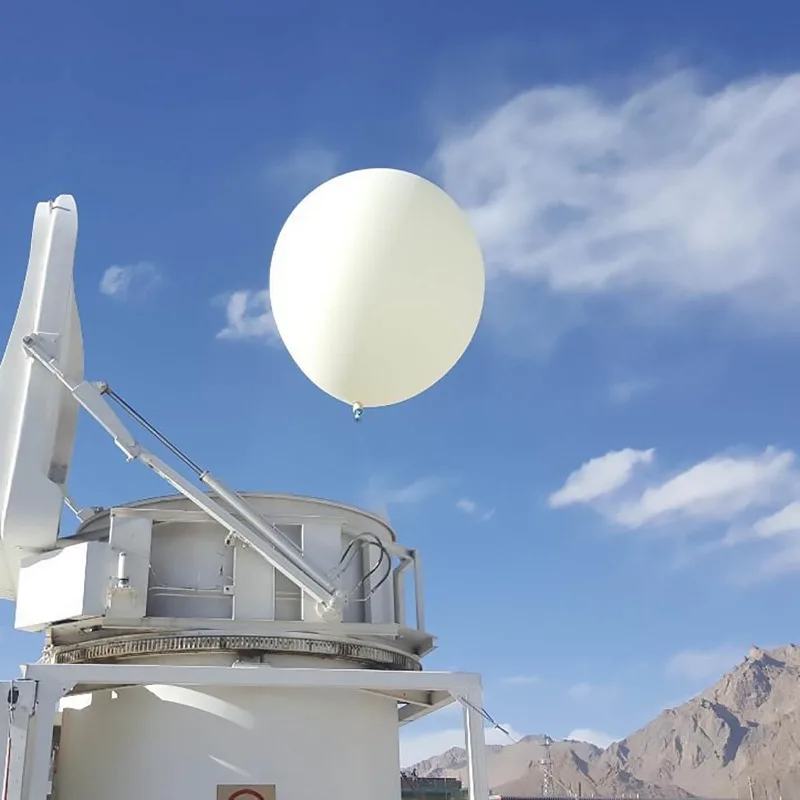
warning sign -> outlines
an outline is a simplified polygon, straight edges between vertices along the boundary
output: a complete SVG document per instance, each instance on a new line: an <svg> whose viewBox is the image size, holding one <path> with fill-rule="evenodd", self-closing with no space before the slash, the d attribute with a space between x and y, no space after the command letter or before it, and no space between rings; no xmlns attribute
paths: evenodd
<svg viewBox="0 0 800 800"><path fill-rule="evenodd" d="M217 790L217 800L276 800L275 785L218 785Z"/></svg>

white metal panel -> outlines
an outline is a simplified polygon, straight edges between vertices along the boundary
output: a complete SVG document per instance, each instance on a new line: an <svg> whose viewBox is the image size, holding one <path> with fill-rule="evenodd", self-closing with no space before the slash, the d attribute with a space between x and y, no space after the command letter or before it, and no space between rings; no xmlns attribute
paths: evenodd
<svg viewBox="0 0 800 800"><path fill-rule="evenodd" d="M152 522L148 517L117 517L112 510L109 543L112 562L111 575L115 574L113 570L113 561L118 559L120 553L124 552L128 583L127 589L112 589L107 615L120 619L132 618L141 620L146 614L149 587Z"/></svg>
<svg viewBox="0 0 800 800"><path fill-rule="evenodd" d="M89 708L63 711L56 789L59 800L110 798L117 800L172 800L177 797L215 797L216 785L249 782L275 785L280 800L397 800L400 793L399 741L396 702L389 698L352 689L299 688L189 687L156 685L118 690L116 699L110 691L97 692Z"/></svg>
<svg viewBox="0 0 800 800"><path fill-rule="evenodd" d="M78 542L52 552L30 557L23 561L20 571L15 623L17 629L32 631L42 630L49 624L65 620L99 616L104 613L109 587L109 547L106 542Z"/></svg>
<svg viewBox="0 0 800 800"><path fill-rule="evenodd" d="M147 609L148 616L220 619L231 619L233 612L232 595L226 592L225 586L233 586L233 547L225 544L227 533L220 525L210 522L206 524L167 523L154 528L151 545L151 570Z"/></svg>
<svg viewBox="0 0 800 800"><path fill-rule="evenodd" d="M395 541L396 537L388 522L380 518L371 512L362 510L334 501L305 496L264 493L242 492L241 496L260 513L273 524L290 523L294 521L306 522L315 519L324 519L341 521L348 528L373 530L382 538L390 542ZM167 516L185 511L195 515L200 519L203 515L191 501L180 495L171 495L140 500L125 507L132 513L151 512ZM107 516L101 513L96 519ZM117 509L118 514L124 509Z"/></svg>
<svg viewBox="0 0 800 800"><path fill-rule="evenodd" d="M287 576L274 569L274 619L281 621L299 621L303 619L303 591L300 585ZM294 548L300 553L304 553L304 525L297 523L282 523L276 527L289 541Z"/></svg>
<svg viewBox="0 0 800 800"><path fill-rule="evenodd" d="M358 586L364 576L365 560L363 546L358 545L358 551L339 579L343 591L348 592L350 599L343 613L343 622L364 622L366 618L366 605L363 601L364 594L363 586ZM342 554L353 540L352 536L340 533L340 547Z"/></svg>
<svg viewBox="0 0 800 800"><path fill-rule="evenodd" d="M61 195L52 203L39 203L36 208L28 267L18 311L0 368L0 555L0 597L15 598L19 564L26 555L52 547L57 539L66 482L74 443L78 406L70 394L23 350L23 338L38 332L46 343L48 353L70 380L80 382L83 374L83 348L73 282L73 263L77 232L77 207L72 196Z"/></svg>
<svg viewBox="0 0 800 800"><path fill-rule="evenodd" d="M395 622L394 595L393 583L390 575L369 598L367 602L367 621L378 624ZM376 547L368 547L365 551L365 568L368 573L377 566L380 558L380 553ZM376 571L366 584L367 593L371 592L376 585L385 575L385 562Z"/></svg>
<svg viewBox="0 0 800 800"><path fill-rule="evenodd" d="M339 563L342 551L341 522L316 519L303 524L303 544L304 554L329 575ZM309 621L320 620L317 602L305 593L303 599L303 619Z"/></svg>
<svg viewBox="0 0 800 800"><path fill-rule="evenodd" d="M225 546L226 531L195 508L183 496L150 500L113 510L114 525L118 526L122 519L156 521L152 531L150 586L146 617L200 619L275 620L275 572L271 565L255 551L239 545ZM311 498L263 495L247 495L248 499L259 513L279 528L294 525L303 526L303 551L320 571L329 574L336 569L344 549L354 536L366 532L376 535L392 548L395 536L384 523L366 512ZM357 601L359 591L344 610L344 621L383 624L395 624L393 585L390 579L382 585L370 604ZM345 593L353 589L378 559L378 551L373 545L362 549L372 559L368 565L358 556L337 582ZM315 601L307 595L303 601L303 610L291 618L310 622L322 622ZM108 526L109 515L92 518L85 527L96 535ZM118 600L112 595L112 607L107 615L114 619L124 619L127 613L117 613ZM142 612L139 610L126 618L132 619ZM111 543L115 550L123 549L121 545ZM281 620L286 621L285 602Z"/></svg>
<svg viewBox="0 0 800 800"><path fill-rule="evenodd" d="M257 553L248 547L236 546L234 556L234 585L233 618L237 620L273 620L275 591L274 582L275 570Z"/></svg>

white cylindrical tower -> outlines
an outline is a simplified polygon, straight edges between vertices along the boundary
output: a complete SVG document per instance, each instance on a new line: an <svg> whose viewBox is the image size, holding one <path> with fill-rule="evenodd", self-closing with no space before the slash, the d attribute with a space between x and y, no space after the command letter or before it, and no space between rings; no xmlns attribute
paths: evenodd
<svg viewBox="0 0 800 800"><path fill-rule="evenodd" d="M276 795L287 800L310 798L372 800L398 800L400 789L397 706L391 698L350 690L209 688L150 686L95 693L85 709L64 711L55 783L56 800L83 800L90 797L124 800L216 797L217 786L246 784L276 786Z"/></svg>
<svg viewBox="0 0 800 800"><path fill-rule="evenodd" d="M52 663L171 664L269 668L300 667L419 670L421 656L432 648L432 637L404 623L402 592L403 558L376 571L381 554L373 536L396 554L404 552L387 523L367 512L317 499L249 494L246 501L275 526L324 574L335 573L352 542L357 551L338 582L351 598L338 621L323 617L316 603L256 553L232 540L227 530L199 514L184 497L162 498L104 512L87 521L64 548L102 549L108 577L102 581L87 575L84 588L103 585L106 591L104 615L66 620L49 626L46 659ZM54 799L170 800L177 797L217 797L218 786L271 786L279 800L397 800L400 789L397 697L351 688L287 688L148 685L105 689L64 700L54 766Z"/></svg>

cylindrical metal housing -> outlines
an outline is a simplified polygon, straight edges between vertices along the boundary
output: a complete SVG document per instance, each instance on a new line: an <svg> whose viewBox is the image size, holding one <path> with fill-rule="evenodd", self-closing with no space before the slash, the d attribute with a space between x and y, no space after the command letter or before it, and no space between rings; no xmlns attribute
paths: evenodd
<svg viewBox="0 0 800 800"><path fill-rule="evenodd" d="M396 800L401 795L397 699L354 688L300 688L149 685L103 689L84 696L65 698L54 770L54 800L163 800L228 797L219 786L274 786L275 800ZM112 586L130 576L130 590L139 593L143 618L119 619L117 631L87 631L72 640L68 632L53 643L51 657L60 663L94 662L161 665L200 665L277 670L288 667L419 670L413 637L352 635L358 628L396 623L395 581L385 579L372 597L354 591L379 561L379 548L362 546L337 580L356 596L345 612L346 633L339 622L327 622L300 588L285 580L263 557L230 541L227 531L197 512L184 498L158 498L91 519L79 532L75 541L108 541L115 557ZM385 522L358 509L308 498L250 495L247 500L322 571L335 573L351 541L366 533L391 547L395 535ZM125 525L130 519L146 521L135 529ZM233 666L241 660L253 663L251 667Z"/></svg>
<svg viewBox="0 0 800 800"><path fill-rule="evenodd" d="M218 785L274 785L277 800L397 800L400 793L397 710L394 699L355 690L325 689L273 689L149 686L94 693L87 708L64 710L55 784L57 800L85 800L89 798L121 800L174 800L178 798L216 798Z"/></svg>
<svg viewBox="0 0 800 800"><path fill-rule="evenodd" d="M164 497L133 504L118 512L153 518L151 539L139 548L150 560L146 591L146 616L151 618L229 620L292 621L321 621L316 602L255 552L230 539L228 531L197 509L184 497ZM390 525L373 514L341 504L318 499L281 495L249 494L244 496L252 511L280 530L290 548L294 547L320 574L336 576L337 588L352 597L344 610L344 622L396 623L393 580L385 580L365 604L360 598L363 578L378 564L380 553L370 540L364 540L348 563L348 569L340 575L339 562L350 542L365 535L390 545L395 539ZM108 512L102 512L84 524L70 542L109 537L112 526ZM382 565L368 584L383 577ZM125 564L130 568L129 552Z"/></svg>

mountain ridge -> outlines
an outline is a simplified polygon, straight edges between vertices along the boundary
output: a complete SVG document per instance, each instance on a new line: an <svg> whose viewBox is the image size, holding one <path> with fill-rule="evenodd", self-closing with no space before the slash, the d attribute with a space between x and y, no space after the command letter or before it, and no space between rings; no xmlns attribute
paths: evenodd
<svg viewBox="0 0 800 800"><path fill-rule="evenodd" d="M777 800L781 797L800 797L800 647L794 644L767 650L753 646L741 662L712 686L677 707L666 709L637 731L603 749L589 743L566 740L553 741L550 750L556 791L589 796L638 796L658 799L699 798L732 800L749 797L751 782L755 800ZM490 746L487 761L492 792L501 795L533 795L541 793L545 750L542 735L529 735L512 744ZM457 777L466 783L466 752L458 747L413 765L421 777Z"/></svg>

